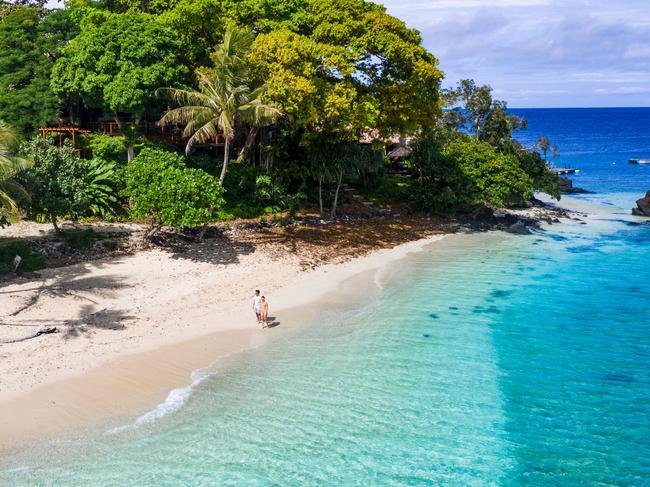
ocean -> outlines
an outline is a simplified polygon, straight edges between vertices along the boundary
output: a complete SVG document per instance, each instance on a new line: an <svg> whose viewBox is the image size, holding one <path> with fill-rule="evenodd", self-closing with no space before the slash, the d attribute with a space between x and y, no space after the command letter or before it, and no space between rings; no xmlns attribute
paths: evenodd
<svg viewBox="0 0 650 487"><path fill-rule="evenodd" d="M628 165L627 158L650 156L650 109L606 110L517 110L529 119L529 129L522 141L534 141L541 133L550 137L563 155L555 164L577 166L576 185L594 192L566 198L567 204L588 211L590 216L550 226L530 237L496 233L454 235L346 285L355 291L340 306L326 309L317 320L285 332L262 346L227 359L196 387L183 407L147 421L130 420L124 428L43 445L0 459L0 485L19 486L396 485L495 485L518 486L561 485L650 485L650 264L650 223L629 213L635 199L650 188L650 167Z"/></svg>
<svg viewBox="0 0 650 487"><path fill-rule="evenodd" d="M560 156L551 162L557 167L572 167L580 171L577 175L572 177L576 186L598 193L630 193L641 194L650 189L650 165L642 166L631 164L627 160L634 158L650 158L650 108L592 108L578 109L511 109L512 114L524 117L528 122L527 129L516 134L516 138L529 147L536 143L541 135L546 135L558 148Z"/></svg>

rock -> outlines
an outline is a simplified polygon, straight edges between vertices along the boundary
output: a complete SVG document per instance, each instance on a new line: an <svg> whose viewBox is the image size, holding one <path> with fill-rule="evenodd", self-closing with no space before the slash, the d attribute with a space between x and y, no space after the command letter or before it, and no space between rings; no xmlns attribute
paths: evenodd
<svg viewBox="0 0 650 487"><path fill-rule="evenodd" d="M568 194L580 194L587 193L589 192L581 188L573 186L573 181L568 178L559 177L560 185L560 189L561 193Z"/></svg>
<svg viewBox="0 0 650 487"><path fill-rule="evenodd" d="M523 221L518 221L505 228L506 232L519 235L528 235L533 234L529 227L525 225Z"/></svg>
<svg viewBox="0 0 650 487"><path fill-rule="evenodd" d="M647 191L644 197L636 201L637 207L632 210L632 214L637 216L641 216L650 217L650 191Z"/></svg>

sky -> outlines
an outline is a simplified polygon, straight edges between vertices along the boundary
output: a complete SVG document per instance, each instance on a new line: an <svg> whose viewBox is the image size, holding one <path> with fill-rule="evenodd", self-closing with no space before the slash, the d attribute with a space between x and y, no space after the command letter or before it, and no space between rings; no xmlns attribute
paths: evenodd
<svg viewBox="0 0 650 487"><path fill-rule="evenodd" d="M478 83L492 86L496 98L507 100L509 107L599 107L650 106L650 0L379 0L389 12L421 32L425 47L437 57L446 76L443 85L454 85L459 79L472 78Z"/></svg>

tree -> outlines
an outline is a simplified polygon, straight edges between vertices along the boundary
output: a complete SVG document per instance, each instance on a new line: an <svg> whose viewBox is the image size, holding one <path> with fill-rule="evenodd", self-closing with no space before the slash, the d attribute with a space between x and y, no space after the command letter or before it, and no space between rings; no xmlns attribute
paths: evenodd
<svg viewBox="0 0 650 487"><path fill-rule="evenodd" d="M18 156L19 140L14 129L0 120L0 212L8 210L12 211L16 209L15 195L27 197L25 190L14 178L17 173L27 168L29 164L28 160ZM5 216L0 213L0 217Z"/></svg>
<svg viewBox="0 0 650 487"><path fill-rule="evenodd" d="M330 215L331 219L336 216L341 186L345 175L356 174L361 174L365 172L372 172L383 165L383 156L381 152L355 142L345 140L335 141L335 134L329 134L313 139L306 148L307 157L311 174L318 182L319 215L324 216L323 193L323 183L335 183L335 190Z"/></svg>
<svg viewBox="0 0 650 487"><path fill-rule="evenodd" d="M177 154L157 149L145 148L126 169L126 186L124 193L130 199L130 212L135 218L146 219L150 224L149 236L154 235L164 225L176 227L194 227L205 224L214 219L224 203L223 189L212 176L199 169L189 169L184 166L183 157Z"/></svg>
<svg viewBox="0 0 650 487"><path fill-rule="evenodd" d="M547 161L542 158L538 152L532 151L520 146L514 153L518 159L521 166L526 173L533 180L533 190L541 191L559 200L561 195L560 192L560 177L549 170Z"/></svg>
<svg viewBox="0 0 650 487"><path fill-rule="evenodd" d="M443 98L448 109L445 114L445 122L449 127L472 134L476 139L487 141L496 149L502 152L510 150L513 142L512 137L512 132L526 128L526 122L523 118L507 113L507 104L503 101L493 99L491 87L487 85L477 86L473 80L467 79L460 81L456 88L443 90Z"/></svg>
<svg viewBox="0 0 650 487"><path fill-rule="evenodd" d="M0 118L11 124L22 134L32 134L40 127L45 126L58 118L61 112L61 100L52 91L49 86L52 67L64 45L79 31L72 21L68 10L56 10L44 16L41 9L35 8L17 7L0 22Z"/></svg>
<svg viewBox="0 0 650 487"><path fill-rule="evenodd" d="M68 141L60 148L50 140L38 136L22 145L21 151L33 162L31 166L17 174L16 179L23 185L30 195L26 205L28 215L38 220L49 220L57 232L59 231L58 220L65 217L75 219L92 215L103 216L112 211L117 203L116 190L117 181L114 164L100 159L87 160L79 158L75 150Z"/></svg>
<svg viewBox="0 0 650 487"><path fill-rule="evenodd" d="M414 145L413 162L420 172L419 182L422 189L414 197L416 205L422 209L444 214L477 204L483 203L499 207L518 205L531 196L534 185L533 181L522 167L516 155L499 153L488 143L466 135L447 135L443 137L433 132L427 132Z"/></svg>
<svg viewBox="0 0 650 487"><path fill-rule="evenodd" d="M271 122L279 115L279 111L274 105L263 102L265 85L254 86L252 82L252 72L246 58L250 50L253 39L251 33L241 28L230 28L226 33L221 44L216 47L212 56L213 68L197 70L198 90L189 90L169 88L165 90L180 107L167 111L159 122L163 125L170 124L185 124L184 136L188 138L186 146L186 154L190 154L193 144L204 143L216 137L220 131L225 138L223 164L218 182L223 185L229 161L231 143L242 123L249 123L254 128Z"/></svg>
<svg viewBox="0 0 650 487"><path fill-rule="evenodd" d="M362 0L308 0L297 4L296 11L289 20L259 35L255 41L251 58L267 81L268 95L293 121L295 126L304 128L307 138L316 133L340 133L350 140L356 140L360 133L374 129L378 137L417 132L421 127L434 125L439 114L438 91L442 74L437 67L437 60L421 46L421 38L417 31L407 28L403 22L387 14L384 7Z"/></svg>
<svg viewBox="0 0 650 487"><path fill-rule="evenodd" d="M124 14L104 14L95 22L90 21L82 22L82 31L63 51L63 55L54 65L51 84L54 92L69 98L78 95L87 107L99 108L113 115L127 142L128 162L132 161L135 156L133 144L133 128L122 116L132 118L137 122L144 115L154 102L156 89L180 82L186 70L176 62L176 54L178 46L173 33L150 15L129 12Z"/></svg>
<svg viewBox="0 0 650 487"><path fill-rule="evenodd" d="M58 147L45 138L36 137L22 146L22 151L34 162L31 167L21 172L18 176L19 180L29 192L31 198L27 208L29 216L36 219L44 219L51 222L55 230L59 233L58 219L67 216L79 215L85 209L83 196L85 184L84 169L71 145L67 144L62 147Z"/></svg>
<svg viewBox="0 0 650 487"><path fill-rule="evenodd" d="M548 164L548 158L547 156L550 151L551 157L555 158L559 157L559 154L557 146L551 143L550 139L546 136L542 134L535 145L535 147L541 152L543 156L543 160Z"/></svg>

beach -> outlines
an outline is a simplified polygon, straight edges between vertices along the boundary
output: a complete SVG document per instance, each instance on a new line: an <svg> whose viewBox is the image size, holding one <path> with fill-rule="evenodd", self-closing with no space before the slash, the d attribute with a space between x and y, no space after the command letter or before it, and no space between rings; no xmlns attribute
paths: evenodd
<svg viewBox="0 0 650 487"><path fill-rule="evenodd" d="M526 236L497 232L415 233L402 223L390 221L392 238L377 226L355 227L337 250L326 255L301 247L297 237L295 252L273 253L278 241L263 250L258 235L238 238L258 240L256 251L242 257L226 271L221 265L193 291L180 285L191 278L174 268L176 260L160 249L144 251L110 262L85 263L91 272L123 275L143 258L143 287L168 296L146 309L173 330L163 336L146 335L147 321L129 325L148 339L115 350L115 356L83 354L95 367L49 379L25 393L18 392L0 406L4 442L0 478L17 485L49 484L90 485L100 478L105 485L158 485L177 478L182 485L210 485L216 478L225 483L329 483L345 485L368 475L379 484L426 483L434 478L534 486L561 475L565 480L631 484L638 481L648 463L636 453L648 449L640 415L647 403L647 355L642 344L647 332L647 304L641 287L648 275L643 266L648 235L643 220L625 213L626 205L610 207L611 194L567 199L563 205L581 213ZM252 320L252 289L242 288L241 295L220 300L219 286L273 272L277 288L260 286L271 302L271 315L280 325L262 332ZM22 363L28 368L37 351L80 342L57 333L22 343L40 343ZM182 327L171 321L175 307L198 323ZM42 277L75 270L74 266L42 272ZM234 316L232 325L219 320L222 309ZM92 337L126 332L100 329ZM361 244L371 234L376 243Z"/></svg>
<svg viewBox="0 0 650 487"><path fill-rule="evenodd" d="M5 283L0 292L1 319L0 338L5 340L27 335L40 325L55 326L60 331L21 342L1 344L2 376L0 383L0 448L9 448L30 440L38 440L123 417L138 416L163 401L170 390L190 384L193 371L207 367L220 358L261 344L270 336L303 321L318 308L319 299L351 277L382 266L442 237L441 231L423 222L406 224L395 222L384 225L330 226L316 239L312 229L297 229L289 239L284 232L245 235L235 241L208 240L185 253L156 249L109 259L44 270L37 279L20 278ZM252 308L253 291L258 288L268 296L275 327L263 331L256 323ZM303 241L299 232L308 232Z"/></svg>

